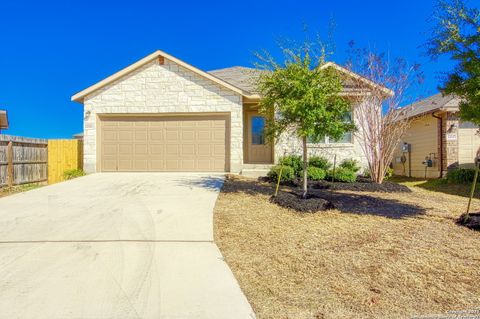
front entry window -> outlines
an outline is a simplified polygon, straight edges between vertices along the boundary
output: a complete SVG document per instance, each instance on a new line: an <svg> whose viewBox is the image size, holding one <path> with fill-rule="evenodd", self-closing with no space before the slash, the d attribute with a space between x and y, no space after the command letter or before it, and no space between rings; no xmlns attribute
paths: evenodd
<svg viewBox="0 0 480 319"><path fill-rule="evenodd" d="M265 126L265 118L261 116L252 116L251 119L251 126L252 144L255 145L264 145L265 143L265 132L264 134Z"/></svg>

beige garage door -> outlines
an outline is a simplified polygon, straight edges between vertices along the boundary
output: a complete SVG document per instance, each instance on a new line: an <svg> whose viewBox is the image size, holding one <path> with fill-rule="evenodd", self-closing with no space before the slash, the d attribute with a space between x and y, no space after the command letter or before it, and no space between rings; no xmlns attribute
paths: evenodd
<svg viewBox="0 0 480 319"><path fill-rule="evenodd" d="M216 116L162 117L100 117L100 159L102 171L226 171L228 162L227 116Z"/></svg>

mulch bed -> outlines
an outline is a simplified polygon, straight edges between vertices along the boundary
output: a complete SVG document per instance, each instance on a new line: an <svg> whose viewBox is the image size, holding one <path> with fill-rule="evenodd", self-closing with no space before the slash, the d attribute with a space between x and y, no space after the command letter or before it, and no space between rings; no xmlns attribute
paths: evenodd
<svg viewBox="0 0 480 319"><path fill-rule="evenodd" d="M329 201L316 194L309 194L307 198L303 199L300 193L292 192L282 191L276 196L271 196L270 201L282 207L288 208L300 212L308 212L310 213L332 209L334 209L334 205Z"/></svg>
<svg viewBox="0 0 480 319"><path fill-rule="evenodd" d="M457 224L461 225L474 230L480 231L480 212L476 212L478 213L471 213L467 215L465 214L461 215L457 221Z"/></svg>
<svg viewBox="0 0 480 319"><path fill-rule="evenodd" d="M370 192L395 193L406 193L411 191L407 186L387 181L385 181L381 184L374 183L370 180L366 178L359 177L356 182L352 183L345 183L337 182L333 183L328 181L309 182L309 187L313 189L322 189L345 190L349 191Z"/></svg>

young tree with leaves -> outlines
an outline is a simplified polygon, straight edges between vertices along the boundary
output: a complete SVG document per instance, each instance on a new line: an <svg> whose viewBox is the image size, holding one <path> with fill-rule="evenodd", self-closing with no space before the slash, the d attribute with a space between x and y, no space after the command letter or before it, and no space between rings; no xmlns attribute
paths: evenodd
<svg viewBox="0 0 480 319"><path fill-rule="evenodd" d="M451 57L457 64L454 70L447 75L440 89L447 95L451 94L455 95L461 99L459 106L460 110L460 117L464 120L480 125L480 11L478 8L468 7L463 0L440 0L432 17L434 24L432 31L432 36L427 45L429 54L434 58L444 55Z"/></svg>
<svg viewBox="0 0 480 319"><path fill-rule="evenodd" d="M354 124L345 120L345 114L351 110L350 100L341 94L343 90L342 81L336 70L326 64L324 47L317 51L315 46L310 43L306 43L297 48L281 48L283 53L284 61L278 64L268 52L256 55L262 63L258 66L265 70L259 78L257 85L262 97L259 106L260 112L265 115L267 120L265 133L272 141L279 138L283 134L294 134L302 141L303 153L303 198L307 198L307 178L308 158L307 139L312 138L318 138L329 136L334 139L340 139L344 133L355 130Z"/></svg>

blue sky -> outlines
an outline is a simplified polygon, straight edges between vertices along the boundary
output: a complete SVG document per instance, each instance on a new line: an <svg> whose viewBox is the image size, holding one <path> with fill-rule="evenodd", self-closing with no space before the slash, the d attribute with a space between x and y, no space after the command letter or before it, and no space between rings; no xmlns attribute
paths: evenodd
<svg viewBox="0 0 480 319"><path fill-rule="evenodd" d="M263 49L275 50L277 38L303 39L303 24L312 32L327 33L330 18L335 19L336 62L344 63L348 41L354 40L360 47L368 46L421 64L426 77L424 85L414 93L420 97L435 93L441 73L449 70L453 64L446 59L432 61L424 55L421 46L428 37L429 28L427 21L433 9L434 0L375 1L371 0L358 1L354 0L334 1L327 0L305 1L147 1L41 1L1 0L0 6L0 107L8 110L11 128L4 133L34 137L65 138L82 131L82 105L70 101L70 96L159 48L193 65L205 70L237 65L252 66L254 61L253 52Z"/></svg>

